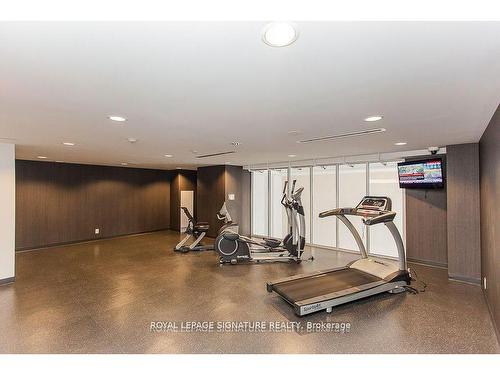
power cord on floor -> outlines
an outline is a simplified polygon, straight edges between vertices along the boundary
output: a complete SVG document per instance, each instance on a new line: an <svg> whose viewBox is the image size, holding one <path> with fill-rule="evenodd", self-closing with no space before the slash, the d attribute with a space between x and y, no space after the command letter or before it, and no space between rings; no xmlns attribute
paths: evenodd
<svg viewBox="0 0 500 375"><path fill-rule="evenodd" d="M417 273L414 269L410 268L408 269L410 276L410 280L419 284L421 288L415 287L413 287L409 285L405 286L406 291L412 294L416 294L425 292L427 285L423 280L419 280Z"/></svg>

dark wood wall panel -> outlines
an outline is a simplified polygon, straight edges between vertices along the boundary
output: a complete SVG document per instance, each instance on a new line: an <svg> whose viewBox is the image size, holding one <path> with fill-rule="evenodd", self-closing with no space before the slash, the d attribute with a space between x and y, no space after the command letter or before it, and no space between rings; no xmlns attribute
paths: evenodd
<svg viewBox="0 0 500 375"><path fill-rule="evenodd" d="M180 207L180 176L178 172L174 172L172 175L170 193L170 228L179 231L180 229L180 217L179 213Z"/></svg>
<svg viewBox="0 0 500 375"><path fill-rule="evenodd" d="M155 170L29 161L17 160L16 165L16 249L25 249L106 237L151 231L170 228L170 172ZM94 234L94 228L100 228L100 234Z"/></svg>
<svg viewBox="0 0 500 375"><path fill-rule="evenodd" d="M210 223L210 228L206 235L211 237L215 237L222 223L217 219L216 214L220 209L225 199L225 166L210 166L208 167L201 167L197 169L197 200L196 204L197 210L197 217L198 221L204 221Z"/></svg>
<svg viewBox="0 0 500 375"><path fill-rule="evenodd" d="M498 237L500 218L500 210L497 203L500 202L500 106L499 106L480 140L479 146L480 164L480 204L481 260L481 266L482 276L486 278L487 282L487 287L485 291L485 295L496 327L498 337L500 341L500 242Z"/></svg>
<svg viewBox="0 0 500 375"><path fill-rule="evenodd" d="M406 241L407 259L441 266L446 266L448 261L447 252L447 205L446 188L442 189L406 189ZM422 157L410 158L406 160L427 158L426 156ZM443 155L444 163L446 159Z"/></svg>
<svg viewBox="0 0 500 375"><path fill-rule="evenodd" d="M191 214L196 218L196 208L197 172L190 170L181 170L173 172L170 197L170 228L174 230L180 230L180 201L181 191L186 190L190 190L194 191L194 210Z"/></svg>
<svg viewBox="0 0 500 375"><path fill-rule="evenodd" d="M243 189L243 168L240 166L236 166L216 165L218 166L200 167L197 171L197 213L199 221L206 221L211 225L207 235L211 237L215 237L223 223L222 221L218 220L216 215L225 201L227 208L233 220L241 226L241 222L243 218L243 212L244 198L242 197ZM228 200L228 194L234 194L236 199L232 201ZM250 215L249 209L246 214Z"/></svg>
<svg viewBox="0 0 500 375"><path fill-rule="evenodd" d="M448 271L449 276L453 278L480 283L480 202L479 179L479 145L475 143L447 146L447 221Z"/></svg>
<svg viewBox="0 0 500 375"><path fill-rule="evenodd" d="M228 210L229 211L233 221L238 223L240 225L242 218L242 180L243 168L240 166L226 166L225 171L225 199ZM228 197L229 194L235 194L235 200L229 200ZM218 223L222 225L222 222Z"/></svg>

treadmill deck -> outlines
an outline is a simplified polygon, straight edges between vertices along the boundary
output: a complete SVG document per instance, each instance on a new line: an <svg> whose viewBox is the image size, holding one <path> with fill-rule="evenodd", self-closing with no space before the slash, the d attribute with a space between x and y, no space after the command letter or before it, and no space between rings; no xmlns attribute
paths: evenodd
<svg viewBox="0 0 500 375"><path fill-rule="evenodd" d="M277 283L273 285L273 290L280 295L290 303L294 304L300 301L312 299L364 285L382 281L379 277L351 268L346 268L319 274L311 277L292 280Z"/></svg>

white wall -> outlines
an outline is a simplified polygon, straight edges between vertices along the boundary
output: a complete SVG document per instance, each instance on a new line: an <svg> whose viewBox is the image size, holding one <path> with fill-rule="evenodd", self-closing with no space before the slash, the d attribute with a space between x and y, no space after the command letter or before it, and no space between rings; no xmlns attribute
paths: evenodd
<svg viewBox="0 0 500 375"><path fill-rule="evenodd" d="M319 245L332 247L336 247L336 217L332 216L324 218L319 218L319 213L325 211L338 207L336 199L336 166L315 166L313 169L313 235L312 242Z"/></svg>
<svg viewBox="0 0 500 375"><path fill-rule="evenodd" d="M396 162L389 162L387 163L370 163L369 170L369 194L376 196L388 196L392 202L392 211L396 212L394 223L399 231L404 241L404 227L403 223L404 197L404 190L399 187L398 171ZM398 255L396 244L388 229L383 225L374 225L369 228L370 232L370 253L373 254L397 257Z"/></svg>
<svg viewBox="0 0 500 375"><path fill-rule="evenodd" d="M0 281L11 278L15 276L15 145L0 143Z"/></svg>

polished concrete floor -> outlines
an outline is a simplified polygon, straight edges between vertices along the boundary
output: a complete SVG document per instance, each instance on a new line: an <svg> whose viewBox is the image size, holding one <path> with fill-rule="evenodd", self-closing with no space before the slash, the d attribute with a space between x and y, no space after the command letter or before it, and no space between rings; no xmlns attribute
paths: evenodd
<svg viewBox="0 0 500 375"><path fill-rule="evenodd" d="M176 232L159 232L148 234L17 253L16 280L14 284L0 286L0 352L7 353L496 353L500 350L480 287L447 280L446 270L412 265L428 285L426 293L392 295L384 294L335 308L332 314L321 312L302 318L296 317L290 307L277 296L266 292L265 281L277 278L344 264L354 257L350 254L318 249L313 250L316 260L299 264L271 264L219 266L214 252L178 254L171 250L180 237ZM150 332L151 321L171 321L180 324L187 321L286 322L329 322L350 323L350 332L323 332L319 333L297 332L210 333Z"/></svg>

